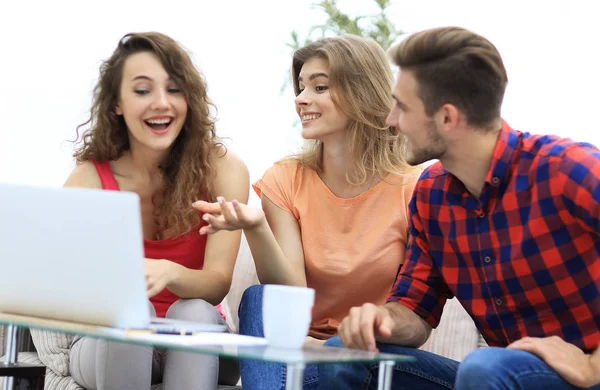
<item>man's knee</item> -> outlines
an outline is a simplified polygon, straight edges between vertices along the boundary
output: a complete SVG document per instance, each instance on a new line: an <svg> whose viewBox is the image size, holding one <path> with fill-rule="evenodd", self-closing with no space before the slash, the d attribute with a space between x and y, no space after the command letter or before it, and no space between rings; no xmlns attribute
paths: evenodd
<svg viewBox="0 0 600 390"><path fill-rule="evenodd" d="M464 383L477 383L477 381L492 381L494 377L501 374L506 365L511 363L504 358L503 348L487 347L477 349L471 353L459 364L456 377L457 384Z"/></svg>

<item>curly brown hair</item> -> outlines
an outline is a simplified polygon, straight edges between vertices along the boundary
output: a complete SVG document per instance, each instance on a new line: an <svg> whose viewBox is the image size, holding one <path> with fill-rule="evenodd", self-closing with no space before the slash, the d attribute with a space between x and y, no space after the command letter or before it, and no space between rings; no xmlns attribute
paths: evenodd
<svg viewBox="0 0 600 390"><path fill-rule="evenodd" d="M74 155L78 164L85 161L94 160L100 162L118 160L129 147L129 139L126 125L123 117L116 114L115 109L118 101L124 65L129 56L141 52L150 52L156 55L169 75L183 92L188 106L187 114L182 130L172 145L168 154L159 166L164 182L162 188L154 194L153 201L155 208L154 217L159 229L159 236L164 236L164 232L169 229L169 237L187 233L200 222L198 213L193 210L190 204L199 199L214 201L213 181L216 175L214 161L217 151L221 149L226 152L215 131L215 120L210 107L217 109L207 96L207 87L203 76L194 65L189 55L183 47L174 40L163 34L155 32L131 33L124 36L109 59L101 63L99 79L93 91L93 102L88 120L77 127L77 144ZM89 128L80 135L80 129L89 125Z"/></svg>

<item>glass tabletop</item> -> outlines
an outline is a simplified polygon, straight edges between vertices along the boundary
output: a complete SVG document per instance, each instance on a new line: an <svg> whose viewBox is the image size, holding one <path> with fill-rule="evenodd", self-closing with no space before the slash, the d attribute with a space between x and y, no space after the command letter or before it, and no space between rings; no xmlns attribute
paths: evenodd
<svg viewBox="0 0 600 390"><path fill-rule="evenodd" d="M201 333L201 337L191 336L153 335L133 334L122 329L112 328L58 320L4 313L0 313L0 324L66 333L74 335L85 336L119 342L163 348L175 350L243 359L257 360L288 364L372 362L389 361L413 361L412 357L401 355L362 351L353 349L310 346L299 349L278 348L265 345L264 339L232 334L214 333Z"/></svg>

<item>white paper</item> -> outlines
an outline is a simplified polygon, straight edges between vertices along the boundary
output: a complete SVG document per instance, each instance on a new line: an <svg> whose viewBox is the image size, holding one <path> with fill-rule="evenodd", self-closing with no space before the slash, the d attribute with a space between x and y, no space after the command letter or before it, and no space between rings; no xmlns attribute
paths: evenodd
<svg viewBox="0 0 600 390"><path fill-rule="evenodd" d="M181 345L188 346L192 345L243 346L259 346L266 345L266 339L229 333L218 333L209 332L192 335L187 335L183 336L179 335L151 334L128 334L125 338L153 342L167 343L175 345Z"/></svg>

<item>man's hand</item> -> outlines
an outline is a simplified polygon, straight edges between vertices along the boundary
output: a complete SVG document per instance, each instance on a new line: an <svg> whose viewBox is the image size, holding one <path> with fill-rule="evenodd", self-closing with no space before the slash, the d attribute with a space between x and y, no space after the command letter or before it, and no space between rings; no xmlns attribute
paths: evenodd
<svg viewBox="0 0 600 390"><path fill-rule="evenodd" d="M525 337L509 345L508 348L523 350L530 352L538 356L564 379L571 384L577 387L587 388L600 383L600 348L592 355L585 354L583 351L572 344L566 342L557 336L543 338Z"/></svg>
<svg viewBox="0 0 600 390"><path fill-rule="evenodd" d="M264 213L262 209L250 207L235 200L227 203L223 197L218 197L218 202L214 203L210 203L203 201L198 201L193 204L194 208L203 214L202 218L208 223L208 226L203 226L200 230L200 234L212 234L222 230L232 231L242 229L251 229L261 224L265 217Z"/></svg>
<svg viewBox="0 0 600 390"><path fill-rule="evenodd" d="M359 307L353 307L350 311L348 316L343 320L338 329L338 334L341 340L346 347L377 352L376 343L376 337L381 336L386 338L391 337L392 333L393 321L388 310L385 306L377 306L371 303L367 303Z"/></svg>
<svg viewBox="0 0 600 390"><path fill-rule="evenodd" d="M177 277L177 273L182 266L169 260L145 259L145 275L147 286L147 294L149 298L153 297L159 293L171 283Z"/></svg>

